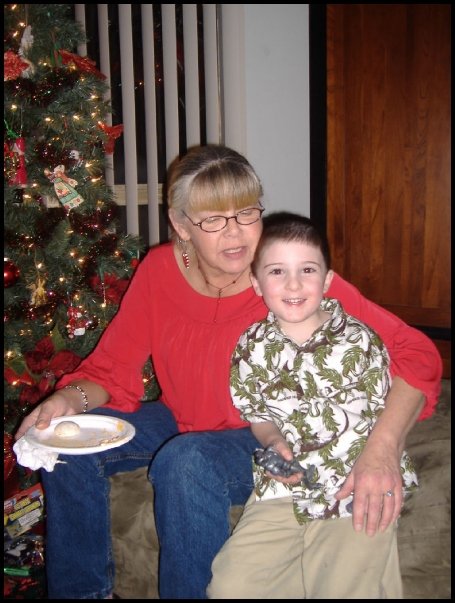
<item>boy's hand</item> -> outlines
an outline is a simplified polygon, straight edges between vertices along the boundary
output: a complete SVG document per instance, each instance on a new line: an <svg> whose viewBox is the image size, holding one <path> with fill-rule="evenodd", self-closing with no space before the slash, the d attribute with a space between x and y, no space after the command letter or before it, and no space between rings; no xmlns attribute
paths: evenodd
<svg viewBox="0 0 455 603"><path fill-rule="evenodd" d="M280 453L274 447L270 446L265 449L257 449L254 454L254 459L257 465L262 466L274 478L285 478L278 480L284 483L297 483L302 479L303 473L303 469L297 461L293 457L291 451L287 448ZM292 478L290 481L288 478Z"/></svg>

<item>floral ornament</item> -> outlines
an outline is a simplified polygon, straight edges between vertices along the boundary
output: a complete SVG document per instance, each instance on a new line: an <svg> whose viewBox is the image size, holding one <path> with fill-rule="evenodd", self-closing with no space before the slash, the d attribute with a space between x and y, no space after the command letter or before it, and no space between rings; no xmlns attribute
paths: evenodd
<svg viewBox="0 0 455 603"><path fill-rule="evenodd" d="M92 74L103 80L107 77L96 68L96 62L91 59L87 57L82 57L65 50L57 50L62 59L64 65L74 65L78 70L83 72Z"/></svg>
<svg viewBox="0 0 455 603"><path fill-rule="evenodd" d="M17 79L25 71L30 67L30 63L25 60L10 50L9 50L4 53L4 81L13 80Z"/></svg>
<svg viewBox="0 0 455 603"><path fill-rule="evenodd" d="M26 369L21 375L9 367L5 367L4 376L7 383L21 386L19 402L22 406L34 405L52 392L56 382L63 374L73 371L79 365L81 358L70 350L64 350L56 351L50 336L46 336L36 344L35 349L24 354Z"/></svg>
<svg viewBox="0 0 455 603"><path fill-rule="evenodd" d="M104 144L104 150L106 154L111 154L114 152L115 140L120 137L123 132L123 125L121 124L113 126L109 126L102 122L98 122L98 127L107 135L108 139Z"/></svg>
<svg viewBox="0 0 455 603"><path fill-rule="evenodd" d="M4 378L6 382L12 385L33 385L34 381L33 378L27 370L19 374L19 373L9 367L5 367L4 372Z"/></svg>
<svg viewBox="0 0 455 603"><path fill-rule="evenodd" d="M101 297L105 300L117 305L119 304L122 297L127 288L129 283L129 279L120 279L114 275L106 273L102 282L99 276L94 276L89 279L89 283L92 289Z"/></svg>

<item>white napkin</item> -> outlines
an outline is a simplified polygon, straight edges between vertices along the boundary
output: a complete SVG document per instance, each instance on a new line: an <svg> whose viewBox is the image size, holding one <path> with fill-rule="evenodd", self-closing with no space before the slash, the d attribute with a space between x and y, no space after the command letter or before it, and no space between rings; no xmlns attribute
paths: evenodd
<svg viewBox="0 0 455 603"><path fill-rule="evenodd" d="M49 472L53 471L55 464L65 461L58 461L58 453L45 450L32 445L23 436L13 444L13 450L15 453L17 458L17 462L22 466L35 470L42 468L46 469Z"/></svg>

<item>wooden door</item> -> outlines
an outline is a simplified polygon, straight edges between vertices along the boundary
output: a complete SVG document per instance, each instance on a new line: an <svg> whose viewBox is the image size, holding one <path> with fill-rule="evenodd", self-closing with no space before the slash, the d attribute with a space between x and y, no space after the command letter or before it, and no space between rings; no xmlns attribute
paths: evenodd
<svg viewBox="0 0 455 603"><path fill-rule="evenodd" d="M327 228L332 251L334 268L368 297L429 334L437 344L445 361L445 376L450 375L451 277L450 229L451 101L451 9L449 4L328 4L327 9Z"/></svg>

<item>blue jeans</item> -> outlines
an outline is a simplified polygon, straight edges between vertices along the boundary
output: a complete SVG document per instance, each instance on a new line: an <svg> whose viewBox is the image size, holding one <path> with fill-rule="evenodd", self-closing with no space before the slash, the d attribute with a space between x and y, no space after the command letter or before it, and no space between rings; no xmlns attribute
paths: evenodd
<svg viewBox="0 0 455 603"><path fill-rule="evenodd" d="M122 417L136 427L136 436L125 445L101 453L77 456L59 455L59 459L67 463L57 463L53 472L42 471L47 516L46 561L48 584L48 598L77 599L101 599L113 592L115 570L111 542L109 496L109 477L116 473L150 465L149 476L154 486L156 526L160 542L159 579L160 599L206 599L205 590L210 580L212 560L229 536L229 510L231 505L244 504L252 490L251 456L258 443L248 428L231 430L178 434L176 422L170 412L161 402L143 403L136 413L122 413L109 409L98 408L93 413Z"/></svg>

